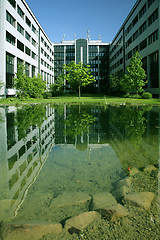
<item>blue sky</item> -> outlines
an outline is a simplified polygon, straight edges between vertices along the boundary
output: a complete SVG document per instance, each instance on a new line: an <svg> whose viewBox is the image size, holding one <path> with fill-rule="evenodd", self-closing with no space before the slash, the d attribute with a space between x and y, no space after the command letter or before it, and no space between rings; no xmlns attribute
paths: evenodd
<svg viewBox="0 0 160 240"><path fill-rule="evenodd" d="M99 38L99 33L101 36L102 42L111 42L127 16L137 0L80 0L78 1L74 0L60 0L62 1L54 0L26 0L35 15L51 41L57 43L61 41L63 37L63 34L65 34L65 40L73 40L76 33L77 38L87 38L87 30L89 30L91 39L95 40Z"/></svg>

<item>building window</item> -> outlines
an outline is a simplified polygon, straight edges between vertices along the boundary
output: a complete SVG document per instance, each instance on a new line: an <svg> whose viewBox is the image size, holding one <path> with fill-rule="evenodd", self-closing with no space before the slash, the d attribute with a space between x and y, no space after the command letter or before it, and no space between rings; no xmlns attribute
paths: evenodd
<svg viewBox="0 0 160 240"><path fill-rule="evenodd" d="M31 22L26 15L26 23L30 28L31 26Z"/></svg>
<svg viewBox="0 0 160 240"><path fill-rule="evenodd" d="M8 1L12 6L12 7L16 8L16 1L14 0L8 0Z"/></svg>
<svg viewBox="0 0 160 240"><path fill-rule="evenodd" d="M32 30L35 34L36 33L36 29L32 23Z"/></svg>
<svg viewBox="0 0 160 240"><path fill-rule="evenodd" d="M15 46L15 37L12 35L7 31L6 32L6 41L7 41L13 45Z"/></svg>
<svg viewBox="0 0 160 240"><path fill-rule="evenodd" d="M44 40L41 36L41 42L44 43Z"/></svg>
<svg viewBox="0 0 160 240"><path fill-rule="evenodd" d="M147 76L147 57L144 57L142 60L142 66L145 71L145 72Z"/></svg>
<svg viewBox="0 0 160 240"><path fill-rule="evenodd" d="M31 50L27 47L25 47L25 53L30 56L31 54Z"/></svg>
<svg viewBox="0 0 160 240"><path fill-rule="evenodd" d="M23 60L19 58L17 58L17 67L21 65L23 65Z"/></svg>
<svg viewBox="0 0 160 240"><path fill-rule="evenodd" d="M138 37L138 29L133 35L133 41L137 39Z"/></svg>
<svg viewBox="0 0 160 240"><path fill-rule="evenodd" d="M158 20L158 9L156 9L153 13L148 19L148 26L150 26L157 18Z"/></svg>
<svg viewBox="0 0 160 240"><path fill-rule="evenodd" d="M27 33L29 32L25 31L25 37L29 42L31 38L31 36Z"/></svg>
<svg viewBox="0 0 160 240"><path fill-rule="evenodd" d="M134 18L133 23L133 28L135 26L138 21L138 15Z"/></svg>
<svg viewBox="0 0 160 240"><path fill-rule="evenodd" d="M133 56L138 50L138 44L133 50Z"/></svg>
<svg viewBox="0 0 160 240"><path fill-rule="evenodd" d="M15 26L15 20L12 16L7 10L6 13L6 19L14 28Z"/></svg>
<svg viewBox="0 0 160 240"><path fill-rule="evenodd" d="M36 59L36 55L33 51L32 53L32 58L35 59Z"/></svg>
<svg viewBox="0 0 160 240"><path fill-rule="evenodd" d="M148 8L152 5L155 0L148 0Z"/></svg>
<svg viewBox="0 0 160 240"><path fill-rule="evenodd" d="M147 27L147 22L146 21L140 26L139 31L140 36L146 29Z"/></svg>
<svg viewBox="0 0 160 240"><path fill-rule="evenodd" d="M147 47L147 39L143 40L140 44L140 51Z"/></svg>
<svg viewBox="0 0 160 240"><path fill-rule="evenodd" d="M32 77L36 76L35 75L35 66L32 66Z"/></svg>
<svg viewBox="0 0 160 240"><path fill-rule="evenodd" d="M150 87L153 88L158 88L159 86L159 59L158 52L156 52L154 53L149 56L150 64Z"/></svg>
<svg viewBox="0 0 160 240"><path fill-rule="evenodd" d="M6 88L12 88L13 86L14 69L14 56L8 53L6 53Z"/></svg>
<svg viewBox="0 0 160 240"><path fill-rule="evenodd" d="M132 38L131 36L127 42L126 47L128 47L132 42Z"/></svg>
<svg viewBox="0 0 160 240"><path fill-rule="evenodd" d="M17 13L22 17L20 18L24 19L24 13L18 5L17 9Z"/></svg>
<svg viewBox="0 0 160 240"><path fill-rule="evenodd" d="M22 51L24 52L24 44L22 43L18 40L17 41L17 48Z"/></svg>
<svg viewBox="0 0 160 240"><path fill-rule="evenodd" d="M29 70L30 66L30 64L26 62L25 65L25 70L26 76L29 76L30 72Z"/></svg>
<svg viewBox="0 0 160 240"><path fill-rule="evenodd" d="M18 22L17 24L17 29L23 36L24 34L24 29Z"/></svg>
<svg viewBox="0 0 160 240"><path fill-rule="evenodd" d="M132 56L132 51L130 51L126 56L126 58L127 60L131 58Z"/></svg>
<svg viewBox="0 0 160 240"><path fill-rule="evenodd" d="M149 45L156 41L157 39L158 41L158 30L157 30L151 34L148 38L148 43Z"/></svg>
<svg viewBox="0 0 160 240"><path fill-rule="evenodd" d="M36 47L36 42L32 37L32 45Z"/></svg>
<svg viewBox="0 0 160 240"><path fill-rule="evenodd" d="M139 19L145 14L146 10L146 2L139 12Z"/></svg>

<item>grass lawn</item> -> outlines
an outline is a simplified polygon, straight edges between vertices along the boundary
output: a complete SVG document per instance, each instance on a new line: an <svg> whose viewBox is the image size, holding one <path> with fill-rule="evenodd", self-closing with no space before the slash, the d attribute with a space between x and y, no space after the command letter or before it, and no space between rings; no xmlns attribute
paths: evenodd
<svg viewBox="0 0 160 240"><path fill-rule="evenodd" d="M12 105L31 104L41 103L46 104L46 103L59 104L65 104L63 103L70 104L82 104L86 103L91 104L98 104L96 105L103 104L134 104L142 104L151 105L160 106L160 99L140 99L124 98L114 97L110 97L99 95L86 95L88 94L84 95L79 99L76 95L70 95L55 97L47 99L25 99L21 100L17 98L14 98L0 99L0 105Z"/></svg>

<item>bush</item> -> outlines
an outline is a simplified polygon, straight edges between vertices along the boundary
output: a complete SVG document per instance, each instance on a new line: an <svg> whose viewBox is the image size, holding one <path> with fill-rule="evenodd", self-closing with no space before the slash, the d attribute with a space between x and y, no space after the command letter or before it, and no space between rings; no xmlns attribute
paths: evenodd
<svg viewBox="0 0 160 240"><path fill-rule="evenodd" d="M152 94L148 92L144 92L141 97L143 98L141 99L152 99Z"/></svg>

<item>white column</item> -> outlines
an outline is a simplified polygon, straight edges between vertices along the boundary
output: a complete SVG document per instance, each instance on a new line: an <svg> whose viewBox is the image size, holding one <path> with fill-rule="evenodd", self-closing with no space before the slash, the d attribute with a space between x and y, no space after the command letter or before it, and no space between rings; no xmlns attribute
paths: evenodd
<svg viewBox="0 0 160 240"><path fill-rule="evenodd" d="M80 48L81 52L81 61L83 65L83 47Z"/></svg>

